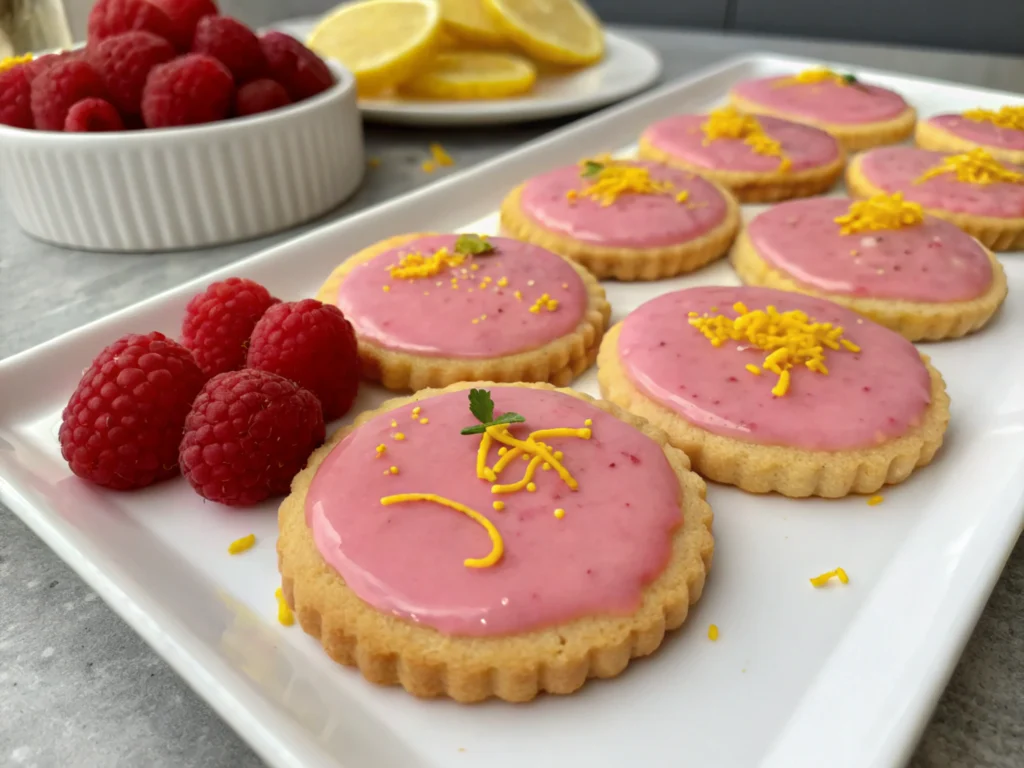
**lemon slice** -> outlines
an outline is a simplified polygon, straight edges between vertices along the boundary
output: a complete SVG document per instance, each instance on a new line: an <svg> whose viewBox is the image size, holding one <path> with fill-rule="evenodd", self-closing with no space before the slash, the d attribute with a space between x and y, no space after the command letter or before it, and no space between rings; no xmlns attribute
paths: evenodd
<svg viewBox="0 0 1024 768"><path fill-rule="evenodd" d="M399 84L420 70L433 57L438 44L441 27L439 6L435 0L364 0L337 8L318 23L308 39L308 46L320 56L337 60L351 71L355 77L360 95L376 94Z"/></svg>
<svg viewBox="0 0 1024 768"><path fill-rule="evenodd" d="M505 37L498 25L484 9L482 0L440 0L442 24L445 30L455 37L465 42L487 47L498 46L505 42Z"/></svg>
<svg viewBox="0 0 1024 768"><path fill-rule="evenodd" d="M602 57L604 50L604 36L598 19L586 5L578 0L482 0L485 8L508 38L536 59L562 65L581 66L594 63Z"/></svg>
<svg viewBox="0 0 1024 768"><path fill-rule="evenodd" d="M425 98L463 100L505 98L522 94L530 90L536 79L536 68L526 59L513 54L489 52L448 52L440 54L419 74L401 86L402 94Z"/></svg>

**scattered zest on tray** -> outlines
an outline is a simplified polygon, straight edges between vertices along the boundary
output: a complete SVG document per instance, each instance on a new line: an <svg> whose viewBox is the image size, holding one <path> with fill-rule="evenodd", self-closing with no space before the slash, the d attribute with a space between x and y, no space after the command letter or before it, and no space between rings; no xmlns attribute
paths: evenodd
<svg viewBox="0 0 1024 768"><path fill-rule="evenodd" d="M228 550L229 554L234 555L240 554L252 548L256 542L256 538L255 534L249 534L234 541L229 545Z"/></svg>
<svg viewBox="0 0 1024 768"><path fill-rule="evenodd" d="M849 577L843 568L838 568L821 574L815 577L809 579L810 583L816 588L822 587L828 584L832 579L836 579L844 585L849 583Z"/></svg>

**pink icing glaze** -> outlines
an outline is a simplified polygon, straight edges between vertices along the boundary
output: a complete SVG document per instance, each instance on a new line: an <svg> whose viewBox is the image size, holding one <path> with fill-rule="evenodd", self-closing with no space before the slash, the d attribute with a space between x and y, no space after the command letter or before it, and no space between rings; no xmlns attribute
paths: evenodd
<svg viewBox="0 0 1024 768"><path fill-rule="evenodd" d="M805 285L833 294L924 302L946 302L972 299L984 293L991 286L992 274L990 259L978 242L951 223L929 216L920 225L892 230L871 231L842 235L834 219L847 213L851 200L835 198L816 198L782 203L758 215L748 226L749 237L761 258Z"/></svg>
<svg viewBox="0 0 1024 768"><path fill-rule="evenodd" d="M928 208L968 214L1001 218L1013 218L1024 217L1024 184L998 183L983 185L958 181L953 173L944 174L920 183L915 183L925 172L939 165L947 154L908 147L885 147L868 151L860 157L859 166L862 175L873 185L888 193L901 192L905 198Z"/></svg>
<svg viewBox="0 0 1024 768"><path fill-rule="evenodd" d="M461 436L458 430L472 423L466 391L448 393L416 403L430 424L413 423L410 404L376 417L349 435L331 452L316 473L306 500L306 518L320 553L360 598L380 611L454 635L475 636L513 634L596 614L630 614L639 607L642 591L664 569L670 555L671 533L680 523L680 485L661 448L637 430L589 404L561 393L496 386L491 390L497 412L516 411L528 421L512 430L517 437L539 428L582 427L588 417L592 422L593 438L545 438L546 444L564 452L563 464L580 483L573 493L554 471L535 473L537 491L492 495L489 482L476 478L475 465L480 436ZM504 557L491 568L468 568L462 562L468 557L484 557L492 548L485 529L460 512L431 502L407 502L384 507L379 499L395 493L435 493L468 506L489 518L504 538ZM522 477L527 463L517 460L500 477L509 483ZM403 442L393 440L392 418L407 435ZM375 447L382 442L388 447L383 458L375 459ZM505 501L504 511L492 510L495 498ZM384 472L390 463L401 469L396 476ZM563 520L553 517L556 507L566 510ZM489 464L498 460L497 447L492 447Z"/></svg>
<svg viewBox="0 0 1024 768"><path fill-rule="evenodd" d="M443 247L453 250L457 235L437 235L420 238L383 253L357 267L341 283L336 302L360 336L390 349L430 356L489 358L534 349L573 331L583 317L587 304L587 289L576 271L562 258L538 246L506 238L489 238L497 252L473 257L478 270L469 270L469 261L454 269L445 269L436 276L412 280L390 278L388 267L397 263L402 255L418 250L428 256ZM555 311L529 312L530 306L545 292L560 303ZM451 288L451 277L459 277L458 290ZM487 288L479 288L484 277L492 278ZM508 278L506 288L496 285L502 277ZM519 289L523 299L514 296Z"/></svg>
<svg viewBox="0 0 1024 768"><path fill-rule="evenodd" d="M693 424L713 433L763 445L781 445L812 450L845 450L871 447L900 435L919 422L930 400L930 377L914 346L897 334L831 302L799 294L761 288L699 287L666 294L644 304L625 319L617 348L629 377L644 393ZM744 369L747 364L761 365L766 353L732 344L715 347L687 321L688 312L735 315L731 305L741 300L751 311L773 305L781 312L799 308L815 320L844 326L848 339L861 346L862 352L829 351L824 359L830 374L819 374L802 367L793 369L789 392L780 398L770 393L776 377L770 374L756 376Z"/></svg>
<svg viewBox="0 0 1024 768"><path fill-rule="evenodd" d="M705 145L705 137L701 127L707 115L679 115L655 123L646 130L645 136L652 145L690 164L716 170L770 172L778 170L780 161L778 157L758 154L741 139L715 139ZM790 172L823 166L835 161L839 155L839 143L827 133L818 129L789 121L766 116L757 119L767 135L781 143L783 152L791 161Z"/></svg>
<svg viewBox="0 0 1024 768"><path fill-rule="evenodd" d="M841 85L828 81L817 83L779 85L788 75L743 81L734 87L734 93L743 99L790 116L834 124L861 124L884 121L894 118L906 110L908 106L901 96L890 90L862 83L857 85Z"/></svg>
<svg viewBox="0 0 1024 768"><path fill-rule="evenodd" d="M985 146L1008 150L1024 151L1024 130L1000 127L988 122L974 121L957 114L946 114L930 118L928 122L948 132L965 139Z"/></svg>
<svg viewBox="0 0 1024 768"><path fill-rule="evenodd" d="M649 248L681 244L703 235L724 221L727 211L726 200L713 185L693 174L654 163L635 162L622 164L645 166L654 180L671 182L677 190L689 192L687 203L678 203L672 195L622 194L611 206L603 207L599 202L580 196L574 201L567 200L566 193L570 190L581 191L593 182L581 177L578 165L563 167L529 180L522 191L521 206L524 213L544 228L594 245L629 248Z"/></svg>

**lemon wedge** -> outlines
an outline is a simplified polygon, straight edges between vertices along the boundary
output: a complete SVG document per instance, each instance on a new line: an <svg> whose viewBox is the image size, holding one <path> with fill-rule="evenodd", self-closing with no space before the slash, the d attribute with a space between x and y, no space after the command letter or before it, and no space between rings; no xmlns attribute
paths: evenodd
<svg viewBox="0 0 1024 768"><path fill-rule="evenodd" d="M570 66L585 66L598 61L604 53L604 36L598 19L581 0L482 0L484 7L509 39L531 56L541 61Z"/></svg>
<svg viewBox="0 0 1024 768"><path fill-rule="evenodd" d="M364 0L337 8L318 23L308 39L307 45L320 56L337 60L351 71L355 77L360 95L372 95L388 90L414 75L432 58L438 47L441 30L441 14L436 0Z"/></svg>
<svg viewBox="0 0 1024 768"><path fill-rule="evenodd" d="M455 37L465 42L487 47L499 46L505 42L505 37L498 25L483 7L483 0L440 0L442 24L445 30Z"/></svg>
<svg viewBox="0 0 1024 768"><path fill-rule="evenodd" d="M447 52L437 55L423 71L401 86L402 94L424 98L461 100L484 99L498 99L520 95L530 90L536 79L536 69L528 59L513 54L490 52Z"/></svg>

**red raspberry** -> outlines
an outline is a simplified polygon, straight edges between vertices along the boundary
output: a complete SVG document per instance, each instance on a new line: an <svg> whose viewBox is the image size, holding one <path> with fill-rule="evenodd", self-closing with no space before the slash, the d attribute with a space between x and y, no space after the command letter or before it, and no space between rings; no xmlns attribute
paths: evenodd
<svg viewBox="0 0 1024 768"><path fill-rule="evenodd" d="M169 17L175 30L176 37L182 42L183 50L190 50L197 24L205 16L218 14L218 8L212 0L149 0Z"/></svg>
<svg viewBox="0 0 1024 768"><path fill-rule="evenodd" d="M230 72L218 60L203 54L187 54L153 69L144 88L142 102L142 114L147 127L152 128L200 124L221 120L229 116L234 94L234 82Z"/></svg>
<svg viewBox="0 0 1024 768"><path fill-rule="evenodd" d="M205 379L188 350L157 332L146 335L129 334L101 351L84 374L63 412L59 436L62 454L75 475L116 491L139 488L178 474L177 457L186 416Z"/></svg>
<svg viewBox="0 0 1024 768"><path fill-rule="evenodd" d="M83 58L85 49L77 49L63 52L48 54L35 58L21 66L25 68L27 78L31 82L37 76L59 62L75 58Z"/></svg>
<svg viewBox="0 0 1024 768"><path fill-rule="evenodd" d="M35 126L31 106L31 85L25 65L19 65L0 73L0 124L25 129L31 129Z"/></svg>
<svg viewBox="0 0 1024 768"><path fill-rule="evenodd" d="M266 69L266 62L258 39L250 29L240 22L228 16L208 16L201 19L195 31L192 48L193 52L204 53L217 59L231 71L237 84L241 84L260 76Z"/></svg>
<svg viewBox="0 0 1024 768"><path fill-rule="evenodd" d="M107 38L127 32L139 30L147 31L173 43L183 50L187 50L189 42L179 39L174 26L166 14L155 5L147 0L97 0L90 11L87 26L87 37L89 45L94 45Z"/></svg>
<svg viewBox="0 0 1024 768"><path fill-rule="evenodd" d="M182 326L182 344L192 351L199 366L208 377L244 367L250 335L258 321L269 307L278 302L262 285L244 278L233 277L224 281L211 284L205 291L193 297L187 306Z"/></svg>
<svg viewBox="0 0 1024 768"><path fill-rule="evenodd" d="M271 496L288 493L293 476L303 468L309 455L325 438L325 429L320 405L313 394L280 376L262 371L245 369L220 374L209 381L195 400L185 422L185 431L180 446L179 462L182 473L198 493L206 499L233 506L253 505Z"/></svg>
<svg viewBox="0 0 1024 768"><path fill-rule="evenodd" d="M247 83L238 89L235 98L234 113L239 116L245 116L269 111L286 106L292 102L287 92L282 85L273 80L267 79L258 79Z"/></svg>
<svg viewBox="0 0 1024 768"><path fill-rule="evenodd" d="M329 421L340 417L348 411L357 393L359 378L359 363L355 336L352 327L338 308L312 299L306 299L296 302L280 303L267 310L252 332L246 366L279 374L308 389L318 397L323 407L324 418Z"/></svg>
<svg viewBox="0 0 1024 768"><path fill-rule="evenodd" d="M120 115L114 106L109 102L103 99L93 97L81 100L73 105L68 112L64 127L65 132L96 132L119 131L124 130L124 124Z"/></svg>
<svg viewBox="0 0 1024 768"><path fill-rule="evenodd" d="M133 31L110 37L90 46L87 52L87 59L99 75L110 97L111 102L125 115L140 114L142 94L149 73L156 66L175 58L176 52L172 45L164 39L146 31Z"/></svg>
<svg viewBox="0 0 1024 768"><path fill-rule="evenodd" d="M334 84L334 78L326 64L314 53L293 37L277 31L268 31L261 36L260 43L272 78L278 81L285 87L293 101L301 101L325 90Z"/></svg>
<svg viewBox="0 0 1024 768"><path fill-rule="evenodd" d="M86 61L75 57L57 62L36 76L32 83L31 103L36 127L41 130L62 131L71 106L84 99L92 97L106 98L106 92L98 74Z"/></svg>

